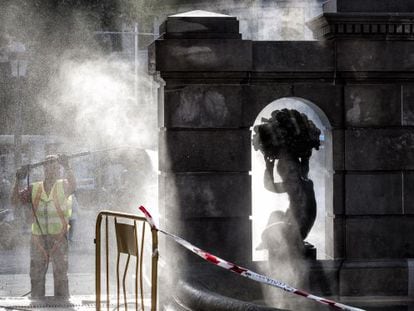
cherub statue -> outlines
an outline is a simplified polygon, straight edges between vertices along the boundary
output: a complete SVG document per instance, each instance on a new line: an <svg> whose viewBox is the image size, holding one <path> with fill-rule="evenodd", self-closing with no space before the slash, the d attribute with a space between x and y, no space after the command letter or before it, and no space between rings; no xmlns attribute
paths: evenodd
<svg viewBox="0 0 414 311"><path fill-rule="evenodd" d="M309 162L313 147L318 151L320 144L320 131L306 115L293 109L273 110L270 119L262 119L263 123L254 127L253 144L255 150L259 150L263 153L266 164L266 169L264 173L264 185L267 190L277 193L287 193L290 203L286 212L274 211L270 215L267 227L262 234L262 243L257 249L265 248L269 250L269 255L276 251L278 257L283 256L283 253L303 255L305 250L305 240L315 221L317 210L313 182L308 178ZM274 170L275 162L277 162L276 169L281 178L282 182L274 182Z"/></svg>

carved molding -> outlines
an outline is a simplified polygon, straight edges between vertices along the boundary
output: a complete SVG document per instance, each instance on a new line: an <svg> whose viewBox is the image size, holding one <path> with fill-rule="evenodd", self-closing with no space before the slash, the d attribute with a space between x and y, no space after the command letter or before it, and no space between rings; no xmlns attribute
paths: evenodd
<svg viewBox="0 0 414 311"><path fill-rule="evenodd" d="M381 14L351 13L324 13L324 14L312 20L307 23L308 27L313 31L314 38L319 40L323 39L344 38L366 38L392 40L414 40L414 14L406 14L402 15L397 13Z"/></svg>

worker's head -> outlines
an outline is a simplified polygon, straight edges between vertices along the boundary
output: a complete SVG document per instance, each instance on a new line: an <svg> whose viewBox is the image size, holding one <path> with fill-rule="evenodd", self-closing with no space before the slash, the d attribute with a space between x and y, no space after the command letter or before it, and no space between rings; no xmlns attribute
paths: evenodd
<svg viewBox="0 0 414 311"><path fill-rule="evenodd" d="M56 155L48 155L45 160L47 161L44 165L44 171L45 179L56 179L59 177L60 173L60 165L57 160L58 160L58 156Z"/></svg>

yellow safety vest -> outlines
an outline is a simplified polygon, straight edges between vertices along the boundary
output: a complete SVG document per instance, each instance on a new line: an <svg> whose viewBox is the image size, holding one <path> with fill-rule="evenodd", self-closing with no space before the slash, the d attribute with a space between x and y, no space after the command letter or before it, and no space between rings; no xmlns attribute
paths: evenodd
<svg viewBox="0 0 414 311"><path fill-rule="evenodd" d="M64 188L64 180L57 180L51 190L49 196L46 193L43 186L43 182L37 182L32 184L32 201L34 209L38 222L34 219L32 226L32 235L51 234L60 234L63 230L66 232L68 228L68 221L72 212L72 204L69 204L68 199L65 195ZM40 225L39 229L38 221Z"/></svg>

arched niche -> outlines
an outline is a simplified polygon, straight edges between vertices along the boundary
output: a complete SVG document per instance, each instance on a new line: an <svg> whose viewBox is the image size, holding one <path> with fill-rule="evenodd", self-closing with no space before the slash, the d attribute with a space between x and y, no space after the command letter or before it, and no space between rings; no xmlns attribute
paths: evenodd
<svg viewBox="0 0 414 311"><path fill-rule="evenodd" d="M253 125L254 126L262 123L262 118L269 118L272 111L285 108L298 110L298 111L307 115L321 131L321 145L319 150L313 150L312 156L310 160L310 166L309 177L313 180L314 184L315 195L317 203L317 216L313 227L306 240L317 248L317 259L328 259L329 252L326 248L326 233L331 231L327 230L325 220L326 214L332 211L332 195L333 179L332 156L332 138L330 122L323 111L315 104L305 99L296 97L285 97L276 100L268 104L257 116ZM261 151L257 151L252 147L252 246L253 261L267 260L267 250L255 250L261 241L261 235L267 224L270 213L275 210L280 210L285 211L289 205L289 200L287 194L279 194L270 192L265 189L263 183L263 176L265 168L265 162ZM282 181L275 170L275 181Z"/></svg>

